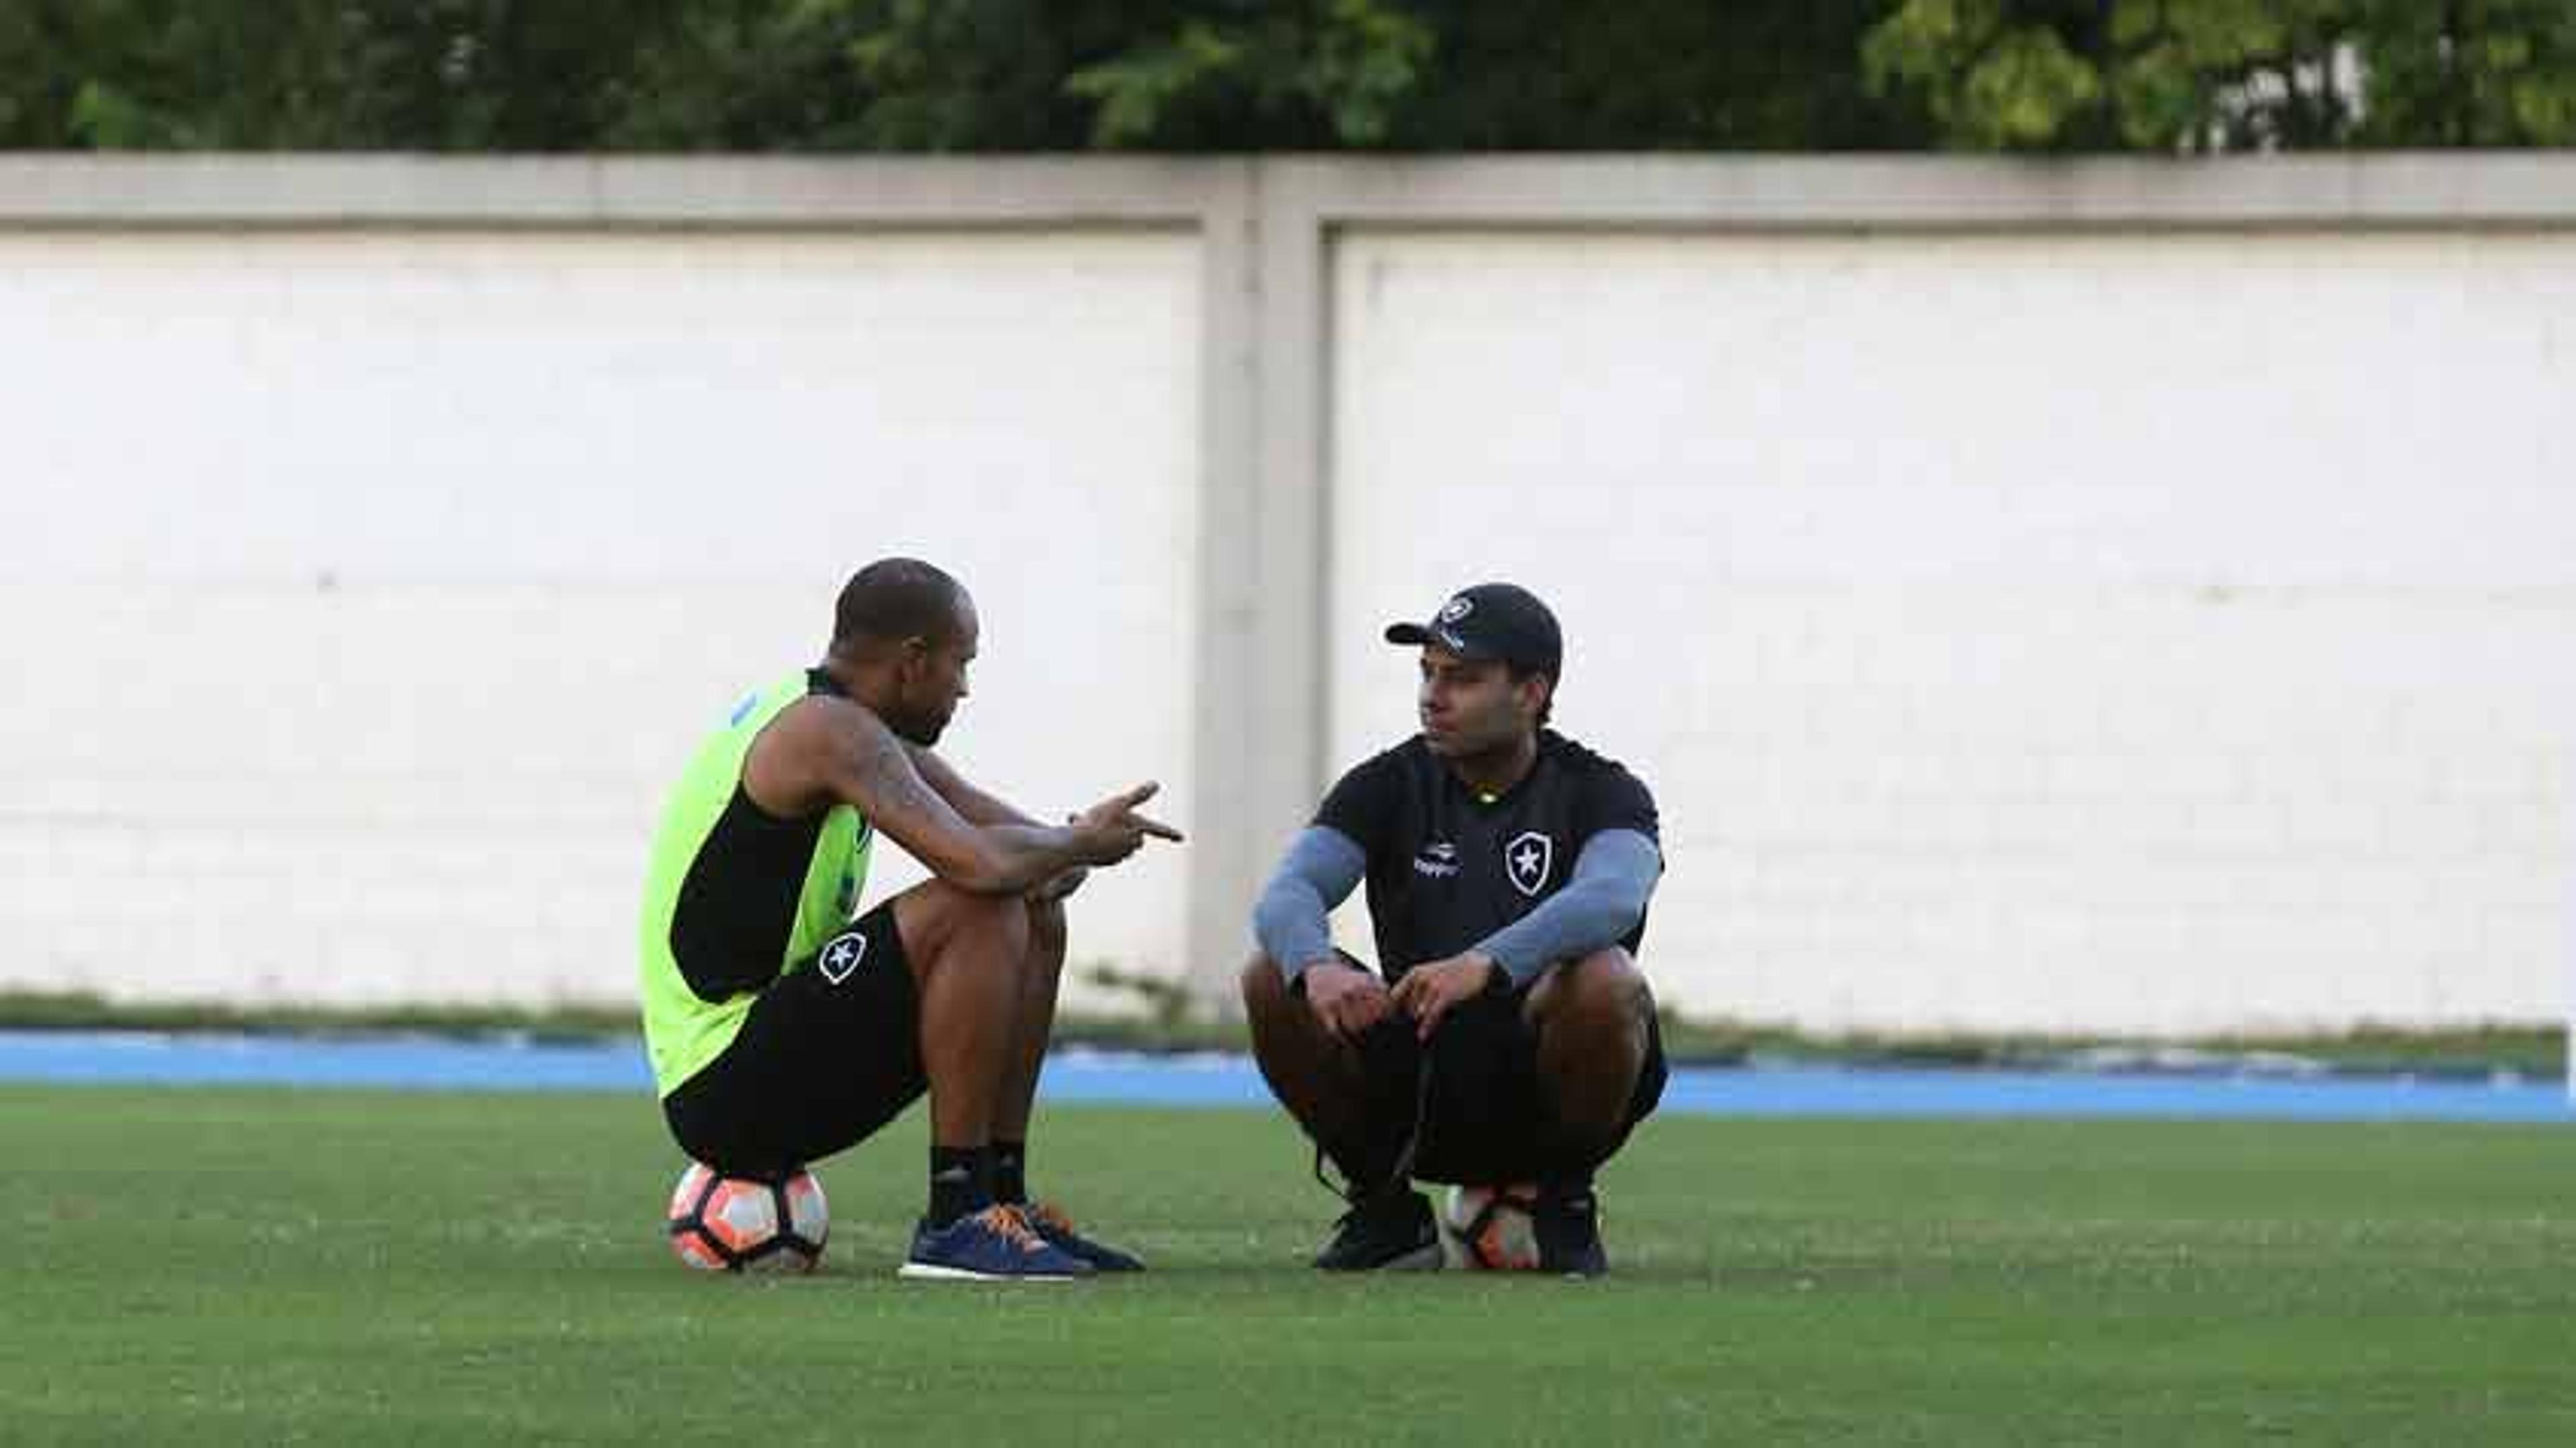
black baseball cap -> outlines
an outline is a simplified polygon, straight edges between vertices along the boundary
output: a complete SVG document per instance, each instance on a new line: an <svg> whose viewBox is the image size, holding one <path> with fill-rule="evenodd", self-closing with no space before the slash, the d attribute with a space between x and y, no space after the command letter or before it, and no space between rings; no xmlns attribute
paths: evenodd
<svg viewBox="0 0 2576 1448"><path fill-rule="evenodd" d="M1510 583L1487 582L1452 593L1425 623L1397 622L1384 629L1387 642L1407 646L1436 646L1467 660L1503 662L1521 671L1545 673L1553 680L1561 676L1562 640L1557 620L1544 603L1528 591Z"/></svg>

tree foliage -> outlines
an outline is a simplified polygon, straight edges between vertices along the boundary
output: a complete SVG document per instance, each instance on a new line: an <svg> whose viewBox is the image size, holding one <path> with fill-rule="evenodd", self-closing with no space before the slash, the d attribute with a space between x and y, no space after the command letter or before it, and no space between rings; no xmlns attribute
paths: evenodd
<svg viewBox="0 0 2576 1448"><path fill-rule="evenodd" d="M2552 145L2576 141L2576 0L1640 0L1599 8L1542 0L32 0L0 0L0 145L15 148L820 151L1860 149L2215 150L2349 146Z"/></svg>
<svg viewBox="0 0 2576 1448"><path fill-rule="evenodd" d="M1944 145L1967 149L2213 151L2361 146L2526 146L2576 143L2576 0L1903 0L1864 43L1863 64L1875 94L1916 96L1933 117Z"/></svg>
<svg viewBox="0 0 2576 1448"><path fill-rule="evenodd" d="M21 146L202 149L568 149L590 144L620 102L641 40L685 7L677 0L646 0L630 5L537 3L533 0L375 0L0 0L0 143Z"/></svg>

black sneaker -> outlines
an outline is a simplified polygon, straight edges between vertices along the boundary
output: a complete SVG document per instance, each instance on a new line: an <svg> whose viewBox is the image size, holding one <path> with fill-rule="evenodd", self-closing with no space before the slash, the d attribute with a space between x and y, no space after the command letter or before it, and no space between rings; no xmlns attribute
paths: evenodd
<svg viewBox="0 0 2576 1448"><path fill-rule="evenodd" d="M1606 1274L1609 1266L1598 1228L1598 1197L1588 1183L1578 1185L1542 1184L1533 1216L1533 1226L1539 1249L1540 1271L1571 1277L1592 1278Z"/></svg>
<svg viewBox="0 0 2576 1448"><path fill-rule="evenodd" d="M1420 1192L1408 1190L1391 1190L1356 1202L1338 1221L1332 1238L1313 1259L1313 1266L1324 1271L1407 1271L1438 1270L1443 1259L1429 1202Z"/></svg>

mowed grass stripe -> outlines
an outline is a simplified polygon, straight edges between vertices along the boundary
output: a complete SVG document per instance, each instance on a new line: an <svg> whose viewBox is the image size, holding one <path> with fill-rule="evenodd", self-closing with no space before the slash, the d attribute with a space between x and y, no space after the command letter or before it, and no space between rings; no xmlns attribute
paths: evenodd
<svg viewBox="0 0 2576 1448"><path fill-rule="evenodd" d="M784 1283L708 1278L680 1268L656 1233L678 1159L649 1101L614 1096L0 1088L9 1288L0 1320L0 1436L12 1442L731 1441L2057 1442L2576 1442L2576 1143L2563 1128L2137 1123L1656 1120L1604 1177L1614 1278L1594 1285L1490 1278L1324 1279L1301 1265L1338 1205L1309 1181L1301 1139L1270 1113L1061 1108L1042 1120L1033 1163L1042 1188L1156 1266L1145 1278L1042 1290L899 1283L890 1276L920 1203L919 1113L881 1140L819 1166L834 1208L826 1272Z"/></svg>

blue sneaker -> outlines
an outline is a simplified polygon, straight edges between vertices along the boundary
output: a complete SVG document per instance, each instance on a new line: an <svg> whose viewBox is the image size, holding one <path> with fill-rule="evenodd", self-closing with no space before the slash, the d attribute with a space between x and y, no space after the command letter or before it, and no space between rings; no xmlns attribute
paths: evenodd
<svg viewBox="0 0 2576 1448"><path fill-rule="evenodd" d="M908 1256L897 1275L917 1279L991 1281L1069 1281L1092 1274L1090 1265L1050 1245L1013 1206L996 1205L960 1218L944 1228L933 1228L926 1220L919 1224Z"/></svg>
<svg viewBox="0 0 2576 1448"><path fill-rule="evenodd" d="M1032 1202L1020 1205L1019 1210L1030 1226L1053 1247L1088 1264L1095 1272L1108 1273L1144 1271L1146 1265L1138 1258L1120 1249L1086 1238L1077 1231L1070 1217L1050 1202Z"/></svg>

